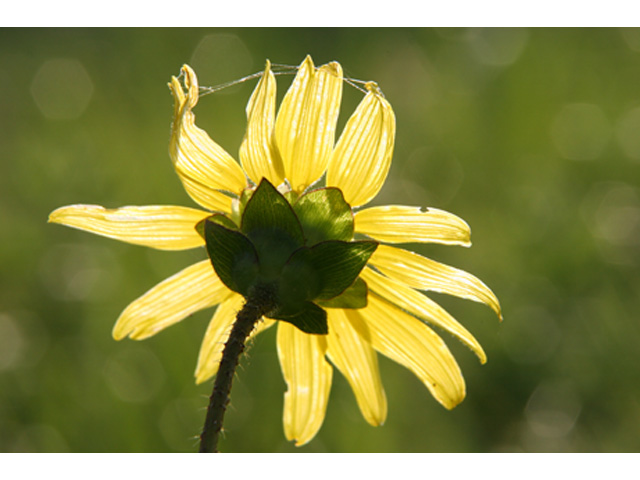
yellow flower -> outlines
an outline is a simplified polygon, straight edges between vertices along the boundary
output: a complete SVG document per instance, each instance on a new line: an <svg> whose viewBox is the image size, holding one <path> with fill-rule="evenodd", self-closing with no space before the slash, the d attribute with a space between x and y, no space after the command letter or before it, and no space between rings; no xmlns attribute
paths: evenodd
<svg viewBox="0 0 640 480"><path fill-rule="evenodd" d="M306 334L290 323L278 321L277 350L287 388L284 405L284 428L286 437L301 446L313 438L324 420L334 366L348 379L365 420L374 426L384 423L388 406L378 370L377 351L411 370L445 408L453 408L465 397L465 384L458 365L443 340L430 327L436 326L450 333L474 351L483 364L487 357L477 340L448 313L419 290L441 292L485 303L501 316L499 302L487 286L470 274L389 244L424 242L470 246L470 229L463 220L445 211L401 206L359 208L373 199L384 183L391 162L395 133L395 113L374 82L365 84L366 94L335 142L335 136L343 83L342 69L336 61L316 68L309 56L301 64L276 116L276 81L269 62L248 103L246 133L239 152L240 164L196 125L193 111L200 94L195 72L185 64L181 76L184 88L175 76L169 85L176 101L169 154L186 191L204 210L175 206L125 207L111 210L92 205L71 205L55 210L48 220L127 242L165 250L178 250L204 246L204 241L194 227L214 211L237 216L241 196L265 178L282 192L300 195L326 173L326 187L338 187L352 209L355 232L381 242L359 277L368 285L367 304L363 309L327 308L328 335ZM145 339L199 310L217 306L202 343L195 375L200 384L216 374L223 346L244 299L220 281L209 260L203 260L168 278L131 303L120 316L113 330L114 338ZM266 317L254 330L253 336L277 322Z"/></svg>

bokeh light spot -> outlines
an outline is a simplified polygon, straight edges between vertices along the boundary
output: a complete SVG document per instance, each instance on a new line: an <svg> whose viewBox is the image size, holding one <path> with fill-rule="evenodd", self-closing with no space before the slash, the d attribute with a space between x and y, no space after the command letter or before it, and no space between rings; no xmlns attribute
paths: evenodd
<svg viewBox="0 0 640 480"><path fill-rule="evenodd" d="M106 363L104 373L105 380L115 396L125 401L135 403L145 403L153 399L159 392L164 382L165 376L164 368L154 353L145 347L137 346L118 351Z"/></svg>
<svg viewBox="0 0 640 480"><path fill-rule="evenodd" d="M612 183L603 194L599 203L592 215L590 225L594 236L603 239L613 245L623 246L640 244L640 200L637 189L623 183Z"/></svg>
<svg viewBox="0 0 640 480"><path fill-rule="evenodd" d="M94 248L80 244L62 244L54 246L47 250L40 262L39 272L43 283L52 297L66 301L95 300L107 296L112 289L117 277L117 263L113 261L113 257L107 249Z"/></svg>
<svg viewBox="0 0 640 480"><path fill-rule="evenodd" d="M559 381L547 381L538 386L528 400L525 410L525 416L530 427L535 434L542 437L561 437L569 434L575 425L581 410L581 402L576 392L567 382Z"/></svg>
<svg viewBox="0 0 640 480"><path fill-rule="evenodd" d="M601 155L610 137L611 129L609 122L601 108L597 105L584 103L575 103L564 106L556 116L552 123L551 130L551 137L557 149L563 157L572 160L594 160Z"/></svg>
<svg viewBox="0 0 640 480"><path fill-rule="evenodd" d="M18 453L64 453L69 452L69 447L67 442L58 430L51 425L43 424L33 424L25 427L21 431L13 446L12 451Z"/></svg>
<svg viewBox="0 0 640 480"><path fill-rule="evenodd" d="M475 59L482 64L494 66L506 66L512 64L519 58L527 44L529 35L527 29L517 28L471 28L468 34L468 40Z"/></svg>
<svg viewBox="0 0 640 480"><path fill-rule="evenodd" d="M22 333L11 316L0 313L0 371L9 370L13 368L18 364L23 352L25 342Z"/></svg>
<svg viewBox="0 0 640 480"><path fill-rule="evenodd" d="M640 107L637 107L625 113L619 120L616 127L616 135L619 145L626 156L634 160L640 160Z"/></svg>
<svg viewBox="0 0 640 480"><path fill-rule="evenodd" d="M190 64L198 73L198 77L200 85L216 86L245 76L253 72L253 59L248 49L244 43L237 35L225 33L219 34L210 34L203 37L198 44L191 57ZM228 93L234 89L223 89L219 93Z"/></svg>
<svg viewBox="0 0 640 480"><path fill-rule="evenodd" d="M88 105L93 93L93 85L90 77L84 67L79 61L72 59L50 59L43 63L35 75L31 85L31 93L36 104L43 115L50 119L74 119L82 115Z"/></svg>
<svg viewBox="0 0 640 480"><path fill-rule="evenodd" d="M629 27L627 28L620 28L620 32L622 37L630 49L635 51L640 52L640 28L634 27Z"/></svg>

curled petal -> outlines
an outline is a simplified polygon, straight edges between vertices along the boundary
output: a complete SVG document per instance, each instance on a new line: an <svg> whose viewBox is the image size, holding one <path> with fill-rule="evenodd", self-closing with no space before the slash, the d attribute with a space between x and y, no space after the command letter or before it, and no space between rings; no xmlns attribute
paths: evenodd
<svg viewBox="0 0 640 480"><path fill-rule="evenodd" d="M196 74L189 66L184 65L182 69L186 90L185 94L177 78L173 77L169 85L175 100L174 118L172 128L170 144L170 155L176 170L190 196L202 206L211 210L229 212L231 200L218 190L222 190L240 194L246 185L246 179L240 166L226 151L212 140L205 131L195 126L195 116L192 111L198 100L198 86Z"/></svg>
<svg viewBox="0 0 640 480"><path fill-rule="evenodd" d="M338 368L348 381L354 393L359 407L364 417L369 424L376 426L383 424L387 414L387 401L380 377L376 352L372 348L368 339L362 337L353 327L341 309L328 309L329 334L327 335L328 351L328 356L334 365Z"/></svg>
<svg viewBox="0 0 640 480"><path fill-rule="evenodd" d="M206 260L190 266L165 280L134 301L122 312L113 329L113 336L117 341L127 336L133 339L140 340L151 336L200 310L214 306L228 298L231 293L222 283L215 274L210 262Z"/></svg>
<svg viewBox="0 0 640 480"><path fill-rule="evenodd" d="M210 212L177 206L130 206L113 209L108 209L95 205L72 205L59 208L50 214L49 222L61 224L103 236L130 243L166 250L183 250L201 246L205 243L195 230L195 225L200 221L210 215Z"/></svg>
<svg viewBox="0 0 640 480"><path fill-rule="evenodd" d="M379 92L376 85L370 82L367 86L369 91L348 121L331 157L327 172L327 185L340 187L349 205L358 206L365 204L375 197L383 185L391 164L395 134L395 117L391 106Z"/></svg>
<svg viewBox="0 0 640 480"><path fill-rule="evenodd" d="M284 181L284 169L280 155L275 143L273 131L275 119L276 85L275 77L270 68L270 64L268 61L265 71L260 81L256 87L248 103L246 110L248 123L246 133L240 148L240 159L244 170L248 176L255 184L259 184L263 177L268 179L276 187Z"/></svg>
<svg viewBox="0 0 640 480"><path fill-rule="evenodd" d="M420 318L449 332L470 348L478 357L481 363L486 363L486 354L475 337L440 306L424 295L398 281L382 276L369 268L365 268L361 275L371 290L392 304Z"/></svg>
<svg viewBox="0 0 640 480"><path fill-rule="evenodd" d="M294 81L283 99L276 121L275 130L276 142L284 164L285 174L293 190L300 193L307 187L320 178L326 169L335 141L335 133L342 93L342 84L343 76L341 66L335 62L324 65L316 69L310 57L307 57L300 66Z"/></svg>
<svg viewBox="0 0 640 480"><path fill-rule="evenodd" d="M326 345L326 339L321 335L312 335L304 333L291 324L281 321L278 326L277 339L277 346L280 363L287 386L287 390L284 397L284 414L283 421L286 439L295 441L297 446L307 443L314 437L324 421L332 379L332 367L325 361Z"/></svg>
<svg viewBox="0 0 640 480"><path fill-rule="evenodd" d="M469 273L424 257L416 253L380 244L368 262L387 276L399 281L413 288L444 293L483 303L491 307L500 318L502 318L499 301L490 289L480 280Z"/></svg>
<svg viewBox="0 0 640 480"><path fill-rule="evenodd" d="M416 207L396 206L388 206L372 207L358 211L354 216L356 232L365 234L379 241L389 243L403 243L418 242L470 246L470 229L466 222L453 214L433 208L424 209Z"/></svg>
<svg viewBox="0 0 640 480"><path fill-rule="evenodd" d="M379 352L409 369L424 383L436 400L448 409L452 409L464 399L466 388L458 364L442 339L425 324L374 294L370 293L368 307L358 310L345 310L346 315L361 335L370 335L372 345Z"/></svg>

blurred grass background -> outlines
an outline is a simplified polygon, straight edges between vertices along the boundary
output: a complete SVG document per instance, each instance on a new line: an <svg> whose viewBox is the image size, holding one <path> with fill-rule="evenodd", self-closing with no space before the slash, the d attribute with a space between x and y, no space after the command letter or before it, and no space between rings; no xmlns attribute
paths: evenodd
<svg viewBox="0 0 640 480"><path fill-rule="evenodd" d="M450 413L436 403L412 373L381 357L382 376L390 404L385 426L372 428L362 419L346 380L336 371L326 420L316 439L298 450L284 439L281 423L284 384L276 356L274 328L259 337L245 357L234 385L221 450L239 452L366 452L639 451L640 445L640 324L637 311L640 288L640 29L351 29L0 29L0 352L0 452L64 452L195 451L211 383L196 386L192 380L200 342L212 311L202 312L144 342L111 340L111 329L123 307L155 284L205 255L203 251L168 253L129 245L46 223L49 211L74 202L108 206L163 204L193 205L173 171L167 152L173 106L167 83L186 61L198 71L201 85L213 86L262 70L265 60L297 66L308 52L317 64L337 59L352 78L377 81L397 114L397 141L391 173L375 204L433 205L463 217L472 227L474 247L412 246L416 251L474 273L491 287L502 302L505 320L501 325L487 307L458 299L432 295L481 340L490 360L481 367L472 353L445 334L467 380L467 399ZM254 81L203 97L196 110L198 124L235 156L243 136L246 104ZM362 95L346 86L342 124ZM281 96L292 77L277 77Z"/></svg>

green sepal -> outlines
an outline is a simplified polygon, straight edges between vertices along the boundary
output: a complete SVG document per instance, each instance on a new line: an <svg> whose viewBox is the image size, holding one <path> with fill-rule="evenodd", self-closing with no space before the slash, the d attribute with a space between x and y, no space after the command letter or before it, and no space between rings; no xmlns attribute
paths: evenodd
<svg viewBox="0 0 640 480"><path fill-rule="evenodd" d="M294 251L304 244L304 236L301 225L289 203L267 179L262 180L247 203L243 213L240 230L253 244L260 259L263 279L277 278L284 264Z"/></svg>
<svg viewBox="0 0 640 480"><path fill-rule="evenodd" d="M341 294L329 300L320 300L316 302L320 307L327 308L358 309L366 307L368 302L367 299L368 287L365 281L358 277L354 283L350 286Z"/></svg>
<svg viewBox="0 0 640 480"><path fill-rule="evenodd" d="M356 279L379 244L374 241L346 242L330 240L318 244L308 249L305 260L313 266L320 280L321 288L314 299L321 300L327 300L338 296L354 283Z"/></svg>
<svg viewBox="0 0 640 480"><path fill-rule="evenodd" d="M230 225L220 218L224 215L215 215L206 219L204 223L204 235L208 254L218 277L231 290L246 296L250 287L255 284L260 272L260 264L257 252L250 240L240 232L224 225Z"/></svg>
<svg viewBox="0 0 640 480"><path fill-rule="evenodd" d="M278 283L278 302L284 305L294 305L306 301L313 300L322 289L322 280L310 258L310 248L306 247L301 247L288 259L283 268Z"/></svg>
<svg viewBox="0 0 640 480"><path fill-rule="evenodd" d="M298 193L291 190L287 192L283 194L283 195L288 202L292 205L296 202L299 197Z"/></svg>
<svg viewBox="0 0 640 480"><path fill-rule="evenodd" d="M248 237L253 240L254 237L262 235L266 232L276 232L280 235L285 234L291 238L292 242L300 246L304 244L304 235L300 223L288 201L267 179L263 178L247 203L242 216L241 231Z"/></svg>
<svg viewBox="0 0 640 480"><path fill-rule="evenodd" d="M292 324L305 333L314 334L328 334L327 313L323 309L311 302L304 302L295 309L289 309L281 306L269 314L269 318L285 321Z"/></svg>
<svg viewBox="0 0 640 480"><path fill-rule="evenodd" d="M306 244L310 246L328 240L350 241L353 237L354 231L354 221L351 208L338 188L328 187L308 192L302 196L293 204L293 208L302 226L306 240Z"/></svg>

